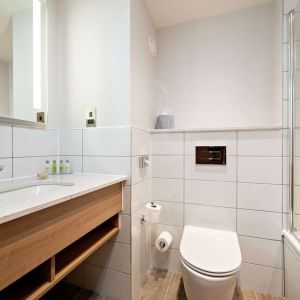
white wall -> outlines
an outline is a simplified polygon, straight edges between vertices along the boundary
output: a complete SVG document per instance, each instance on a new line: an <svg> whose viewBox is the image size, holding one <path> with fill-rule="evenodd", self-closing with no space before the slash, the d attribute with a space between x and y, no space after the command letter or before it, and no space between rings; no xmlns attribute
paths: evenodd
<svg viewBox="0 0 300 300"><path fill-rule="evenodd" d="M130 0L60 0L56 2L57 38L57 95L60 105L60 127L67 128L81 127L85 126L85 111L88 106L97 106L97 126L125 125L129 123L129 102L130 32Z"/></svg>
<svg viewBox="0 0 300 300"><path fill-rule="evenodd" d="M156 38L156 31L150 17L144 1L138 0L131 0L131 111L130 109L131 117L131 123L146 128L153 128L155 123L155 89L157 70L157 58L152 57L149 47L149 36Z"/></svg>
<svg viewBox="0 0 300 300"><path fill-rule="evenodd" d="M8 116L9 112L9 65L5 62L0 61L0 115L3 116Z"/></svg>
<svg viewBox="0 0 300 300"><path fill-rule="evenodd" d="M157 97L160 101L167 100L175 115L175 128L194 128L271 125L281 125L281 119L281 21L281 1L276 2L243 10L162 29L158 31L159 43L158 76L160 92Z"/></svg>

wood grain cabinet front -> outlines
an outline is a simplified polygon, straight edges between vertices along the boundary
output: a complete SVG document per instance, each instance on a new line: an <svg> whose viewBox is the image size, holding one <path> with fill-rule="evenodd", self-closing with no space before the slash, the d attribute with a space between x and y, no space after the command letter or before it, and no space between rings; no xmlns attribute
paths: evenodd
<svg viewBox="0 0 300 300"><path fill-rule="evenodd" d="M38 299L94 252L119 231L119 214L122 209L122 183L118 183L111 186L81 196L0 225L0 299Z"/></svg>

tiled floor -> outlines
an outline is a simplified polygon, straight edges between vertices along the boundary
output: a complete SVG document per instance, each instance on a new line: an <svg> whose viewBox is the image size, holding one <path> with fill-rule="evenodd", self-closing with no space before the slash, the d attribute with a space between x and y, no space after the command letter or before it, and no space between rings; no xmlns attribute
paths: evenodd
<svg viewBox="0 0 300 300"><path fill-rule="evenodd" d="M148 279L143 288L135 300L186 300L185 292L184 291L182 278L180 274L176 273L171 273L160 271L152 270L150 274ZM280 296L280 298L265 294L256 292L243 290L236 294L234 300L284 300Z"/></svg>
<svg viewBox="0 0 300 300"><path fill-rule="evenodd" d="M133 300L187 300L184 291L182 278L181 274L175 273L168 273L168 272L152 270L147 281L138 296ZM62 282L59 284L43 297L40 300L117 300L112 298L100 296L84 289ZM277 297L252 291L243 290L235 295L234 300L282 300L285 298Z"/></svg>

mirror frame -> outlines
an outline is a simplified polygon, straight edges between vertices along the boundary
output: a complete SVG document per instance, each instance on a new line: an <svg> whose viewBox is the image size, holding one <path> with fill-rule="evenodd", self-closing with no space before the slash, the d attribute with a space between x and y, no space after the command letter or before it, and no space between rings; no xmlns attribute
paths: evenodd
<svg viewBox="0 0 300 300"><path fill-rule="evenodd" d="M13 118L5 117L0 116L0 125L14 125L26 127L42 129L46 129L46 123L39 122L29 121L18 119Z"/></svg>

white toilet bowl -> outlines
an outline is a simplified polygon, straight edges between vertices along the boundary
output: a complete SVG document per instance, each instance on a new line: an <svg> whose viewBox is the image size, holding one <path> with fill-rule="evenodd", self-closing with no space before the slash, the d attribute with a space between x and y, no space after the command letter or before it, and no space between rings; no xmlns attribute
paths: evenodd
<svg viewBox="0 0 300 300"><path fill-rule="evenodd" d="M194 227L190 226L185 226L183 235L180 246L180 250L182 267L183 279L186 295L188 300L232 300L236 284L237 274L241 264L241 255L237 235L235 232L224 231L205 228Z"/></svg>

